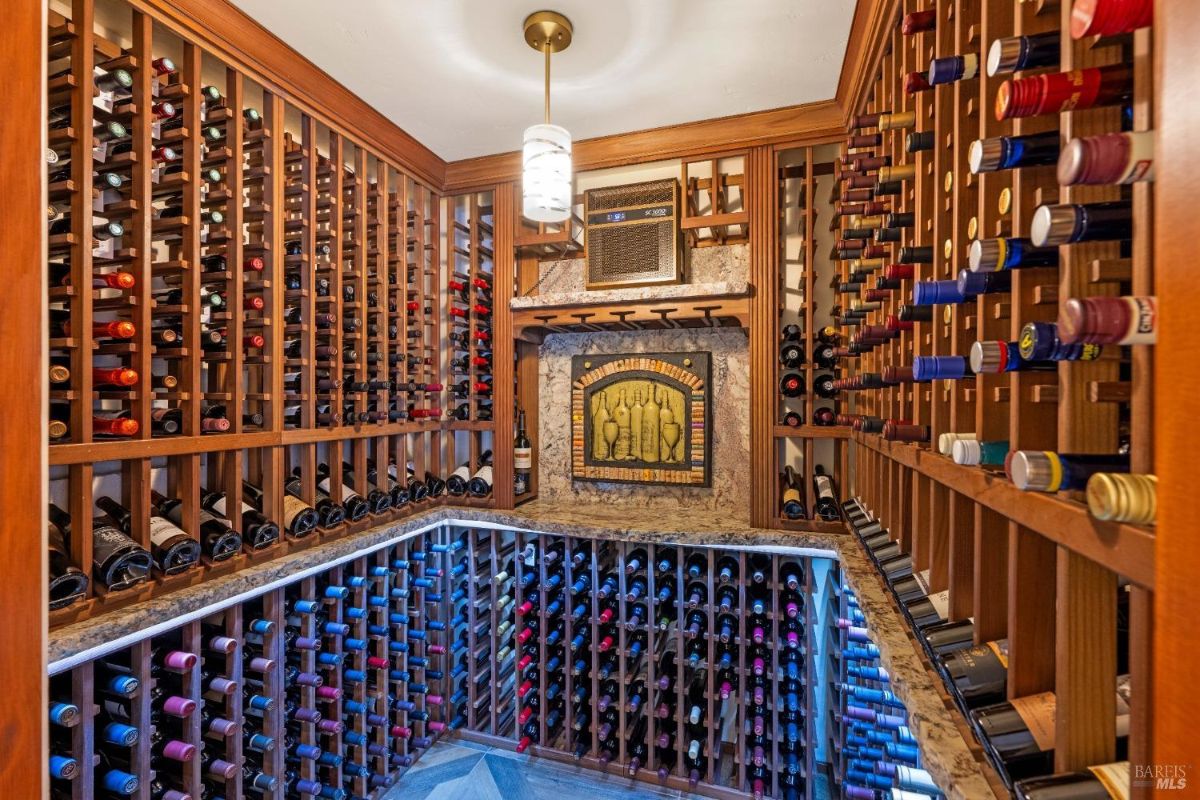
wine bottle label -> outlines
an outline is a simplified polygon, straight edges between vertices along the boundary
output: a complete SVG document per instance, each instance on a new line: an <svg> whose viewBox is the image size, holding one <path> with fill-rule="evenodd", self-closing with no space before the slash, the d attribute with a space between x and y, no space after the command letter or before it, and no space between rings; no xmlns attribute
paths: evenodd
<svg viewBox="0 0 1200 800"><path fill-rule="evenodd" d="M1113 800L1129 800L1130 774L1130 765L1128 761L1124 761L1102 765L1094 766L1088 768L1093 775L1103 786Z"/></svg>
<svg viewBox="0 0 1200 800"><path fill-rule="evenodd" d="M814 480L817 490L818 496L823 499L828 499L836 501L835 495L832 486L832 482L829 476L823 475L815 475Z"/></svg>
<svg viewBox="0 0 1200 800"><path fill-rule="evenodd" d="M1010 703L1025 724L1039 749L1044 752L1055 749L1055 723L1056 697L1051 691L1013 699Z"/></svg>
<svg viewBox="0 0 1200 800"><path fill-rule="evenodd" d="M949 590L943 590L943 591L931 594L927 598L931 605L941 618L945 619L949 619Z"/></svg>
<svg viewBox="0 0 1200 800"><path fill-rule="evenodd" d="M800 494L797 488L788 488L784 490L782 498L784 503L800 500Z"/></svg>
<svg viewBox="0 0 1200 800"><path fill-rule="evenodd" d="M151 516L150 521L150 540L155 547L166 548L176 537L182 536L186 538L187 534L168 518L160 516Z"/></svg>
<svg viewBox="0 0 1200 800"><path fill-rule="evenodd" d="M220 516L228 518L228 514L226 510L226 498L223 496L212 503L211 510ZM242 501L241 506L241 512L256 511L253 507Z"/></svg>
<svg viewBox="0 0 1200 800"><path fill-rule="evenodd" d="M483 480L488 486L492 486L493 470L492 465L486 465L478 469L472 480Z"/></svg>
<svg viewBox="0 0 1200 800"><path fill-rule="evenodd" d="M916 573L913 576L921 590L925 595L929 595L929 584L930 570L926 569Z"/></svg>
<svg viewBox="0 0 1200 800"><path fill-rule="evenodd" d="M452 474L450 478L456 478L462 480L464 483L470 479L470 470L467 464L460 465Z"/></svg>
<svg viewBox="0 0 1200 800"><path fill-rule="evenodd" d="M283 521L284 527L290 529L294 520L299 515L306 512L310 508L304 501L289 494L285 493L284 498Z"/></svg>
<svg viewBox="0 0 1200 800"><path fill-rule="evenodd" d="M514 468L520 470L528 470L532 468L532 448L514 448Z"/></svg>

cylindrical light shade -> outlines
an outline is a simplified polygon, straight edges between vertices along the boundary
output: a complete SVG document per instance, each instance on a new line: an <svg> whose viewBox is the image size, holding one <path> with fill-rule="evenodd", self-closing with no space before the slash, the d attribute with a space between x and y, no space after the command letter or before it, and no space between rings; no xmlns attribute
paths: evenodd
<svg viewBox="0 0 1200 800"><path fill-rule="evenodd" d="M550 124L537 124L527 128L524 133L523 158L523 215L528 219L538 222L562 222L570 218L573 198L572 180L571 136L564 128Z"/></svg>

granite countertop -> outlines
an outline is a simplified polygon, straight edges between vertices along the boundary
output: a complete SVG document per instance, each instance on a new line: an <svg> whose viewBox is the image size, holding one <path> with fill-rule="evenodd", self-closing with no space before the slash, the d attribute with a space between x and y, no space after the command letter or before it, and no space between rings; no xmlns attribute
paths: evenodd
<svg viewBox="0 0 1200 800"><path fill-rule="evenodd" d="M600 539L739 547L774 546L812 549L839 559L844 580L854 591L881 653L881 661L891 677L891 689L906 705L911 730L918 740L926 768L949 797L975 800L996 796L960 733L934 685L935 679L906 635L906 623L894 609L882 583L855 539L847 534L784 531L752 528L739 521L706 512L702 515L664 514L652 520L653 525L632 521L629 507L593 504L556 504L536 500L511 511L443 506L415 513L404 519L357 534L323 543L234 573L49 632L48 661L54 663L121 640L142 638L149 627L171 624L184 615L205 613L205 609L244 593L260 593L270 583L288 580L294 575L416 533L449 520Z"/></svg>
<svg viewBox="0 0 1200 800"><path fill-rule="evenodd" d="M531 296L515 297L510 302L510 308L515 310L551 307L596 305L626 302L683 299L702 299L712 297L746 296L750 294L751 286L746 280L683 284L675 284L602 290L565 291L549 292Z"/></svg>

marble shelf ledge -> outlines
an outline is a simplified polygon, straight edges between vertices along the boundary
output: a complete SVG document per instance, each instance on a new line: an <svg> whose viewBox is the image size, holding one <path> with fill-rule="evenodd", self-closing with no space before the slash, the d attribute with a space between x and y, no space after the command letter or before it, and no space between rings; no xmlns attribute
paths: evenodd
<svg viewBox="0 0 1200 800"><path fill-rule="evenodd" d="M746 548L784 548L805 555L834 558L841 563L843 580L854 590L891 679L891 689L907 706L910 727L920 746L924 765L948 797L975 800L997 796L973 754L936 688L934 673L906 635L907 623L892 605L885 587L855 538L845 533L798 532L752 528L742 522L710 513L662 515L634 523L628 509L598 504L561 504L533 501L512 511L446 506L434 507L360 533L333 540L228 575L51 631L49 635L47 661L56 672L173 627L353 558L365 552L446 524L506 530L522 530L589 538L683 545Z"/></svg>
<svg viewBox="0 0 1200 800"><path fill-rule="evenodd" d="M718 298L748 297L752 292L752 285L746 281L728 281L711 283L677 284L588 291L557 292L514 298L510 301L510 309L516 310L575 307L601 306L637 302L677 300L699 301Z"/></svg>

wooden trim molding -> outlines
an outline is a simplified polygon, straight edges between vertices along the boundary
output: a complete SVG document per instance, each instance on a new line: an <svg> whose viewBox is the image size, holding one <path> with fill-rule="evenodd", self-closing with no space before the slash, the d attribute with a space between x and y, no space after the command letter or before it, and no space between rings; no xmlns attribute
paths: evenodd
<svg viewBox="0 0 1200 800"><path fill-rule="evenodd" d="M336 127L437 191L443 185L446 163L431 150L389 120L384 115L227 0L127 0L131 6L149 14L166 26L202 45L205 50L237 67L243 74L326 123L336 120Z"/></svg>
<svg viewBox="0 0 1200 800"><path fill-rule="evenodd" d="M577 172L663 159L683 158L786 142L799 146L836 139L844 133L844 115L836 101L826 100L782 108L582 140L574 144L574 167ZM444 190L449 193L478 188L503 181L520 181L520 152L506 153L451 162L446 165Z"/></svg>
<svg viewBox="0 0 1200 800"><path fill-rule="evenodd" d="M879 65L886 52L885 39L893 27L887 23L893 19L899 10L899 0L858 0L851 28L836 94L836 102L843 111L843 126L866 100L866 90L873 84Z"/></svg>
<svg viewBox="0 0 1200 800"><path fill-rule="evenodd" d="M8 379L0 383L0 405L7 423L0 427L0 559L5 576L0 585L0 607L6 609L0 631L6 646L0 650L0 684L5 687L4 757L0 761L0 782L6 795L40 799L47 790L47 688L45 664L47 632L46 579L47 394L47 248L45 154L46 140L46 8L43 0L16 0L6 4L4 25L0 27L0 69L12 82L5 95L11 106L0 129L0 185L5 186L5 224L0 227L0 250L15 268L7 271L4 288L4 311L0 316L0 364L4 364Z"/></svg>

